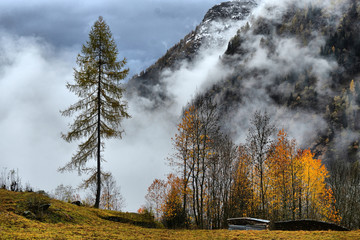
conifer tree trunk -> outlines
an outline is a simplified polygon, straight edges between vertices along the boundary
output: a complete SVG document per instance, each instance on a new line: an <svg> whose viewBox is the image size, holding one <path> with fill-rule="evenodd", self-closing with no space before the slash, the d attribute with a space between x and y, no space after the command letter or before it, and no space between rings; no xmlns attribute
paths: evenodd
<svg viewBox="0 0 360 240"><path fill-rule="evenodd" d="M101 135L100 137L101 131L100 132L101 122L101 47L100 49L99 63L98 90L98 100L97 98L98 104L98 109L97 115L98 113L97 128L97 186L96 197L94 207L99 209L101 190ZM100 48L101 46L101 41L100 43Z"/></svg>

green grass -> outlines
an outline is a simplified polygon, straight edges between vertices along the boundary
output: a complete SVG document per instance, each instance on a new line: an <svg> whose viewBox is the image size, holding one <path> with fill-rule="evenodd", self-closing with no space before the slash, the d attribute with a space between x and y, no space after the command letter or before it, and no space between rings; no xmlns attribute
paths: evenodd
<svg viewBox="0 0 360 240"><path fill-rule="evenodd" d="M49 209L40 214L39 218L27 218L23 216L24 207L23 203L35 196L38 197L36 193L16 193L0 189L0 239L170 239L245 239L360 239L360 231L341 232L329 231L316 231L312 232L300 231L293 232L283 231L246 231L210 230L173 230L149 228L145 226L155 227L155 223L150 219L135 213L126 213L102 210L86 207L81 207L45 197L45 201L50 201L51 205ZM117 222L106 220L108 217L115 218L122 222Z"/></svg>

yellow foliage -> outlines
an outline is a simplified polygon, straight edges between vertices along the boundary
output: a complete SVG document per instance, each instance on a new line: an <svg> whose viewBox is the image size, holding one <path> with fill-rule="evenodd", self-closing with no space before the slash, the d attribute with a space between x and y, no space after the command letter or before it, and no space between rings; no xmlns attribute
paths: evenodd
<svg viewBox="0 0 360 240"><path fill-rule="evenodd" d="M326 185L326 180L329 176L328 171L319 159L314 159L314 155L309 149L305 150L296 150L296 145L295 140L289 140L285 131L283 129L279 131L277 141L273 143L268 159L269 165L268 173L269 183L268 197L269 205L269 212L273 219L289 219L308 218L334 222L339 223L340 219L339 215L334 206L335 201L331 189Z"/></svg>
<svg viewBox="0 0 360 240"><path fill-rule="evenodd" d="M215 230L176 230L145 228L125 223L114 222L103 219L101 216L123 216L127 214L119 212L95 209L86 207L80 207L52 199L52 208L56 209L60 212L66 211L75 218L75 222L45 223L27 219L15 213L11 210L18 200L21 200L26 193L15 193L0 189L0 225L1 239L170 239L188 240L195 239L288 239L309 239L313 240L320 239L360 239L360 231L339 232L333 231L244 231ZM132 215L137 216L137 214Z"/></svg>
<svg viewBox="0 0 360 240"><path fill-rule="evenodd" d="M353 93L354 95L355 91L355 87L354 80L352 80L350 84L350 88L349 88L352 94Z"/></svg>

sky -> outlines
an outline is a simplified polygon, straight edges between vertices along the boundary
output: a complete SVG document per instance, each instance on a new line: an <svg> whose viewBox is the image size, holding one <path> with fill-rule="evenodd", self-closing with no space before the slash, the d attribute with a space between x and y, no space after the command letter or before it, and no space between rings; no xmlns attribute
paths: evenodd
<svg viewBox="0 0 360 240"><path fill-rule="evenodd" d="M66 83L73 81L73 68L77 66L75 60L87 38L91 27L98 17L102 16L110 27L118 47L120 57L127 57L130 72L129 77L140 72L152 64L170 48L198 25L209 8L222 1L216 0L107 0L103 1L37 0L26 1L18 0L1 0L0 5L0 130L2 136L0 142L0 169L17 169L24 185L28 183L36 189L51 192L60 184L77 187L85 176L78 176L77 172L67 173L60 173L56 170L67 163L75 152L77 147L76 143L68 143L60 138L62 132L66 132L71 119L61 117L60 112L78 99L65 88ZM111 140L106 143L104 169L112 172L126 201L125 211L136 211L145 201L146 190L154 178L164 178L169 168L165 162L171 148L171 141L175 128L177 112L173 114L162 112L158 114L144 113L139 105L129 101L129 110L134 120L123 123L126 133L122 140ZM168 124L160 124L166 118Z"/></svg>
<svg viewBox="0 0 360 240"><path fill-rule="evenodd" d="M54 47L59 51L68 50L79 52L83 43L87 40L90 28L99 16L103 17L110 27L117 44L120 54L128 59L128 65L131 70L130 76L141 71L153 63L171 47L199 24L207 10L222 0L199 0L195 1L187 0L113 0L98 1L96 0L86 1L56 0L49 1L43 0L24 1L20 0L1 0L0 5L0 29L8 33L18 36L29 36L39 38Z"/></svg>

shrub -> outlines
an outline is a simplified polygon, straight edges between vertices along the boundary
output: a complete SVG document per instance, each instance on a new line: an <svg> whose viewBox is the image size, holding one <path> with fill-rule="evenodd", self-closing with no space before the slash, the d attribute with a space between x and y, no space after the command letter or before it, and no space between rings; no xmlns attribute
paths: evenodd
<svg viewBox="0 0 360 240"><path fill-rule="evenodd" d="M50 206L50 200L48 196L41 194L35 193L31 193L33 194L28 195L24 200L19 202L18 207L18 211L26 217L30 218L34 218L38 220L43 220L44 215L48 210Z"/></svg>

